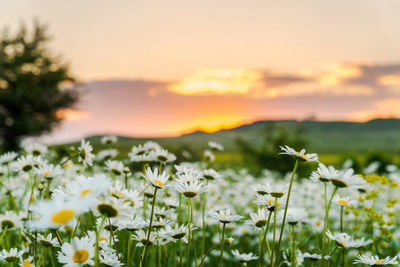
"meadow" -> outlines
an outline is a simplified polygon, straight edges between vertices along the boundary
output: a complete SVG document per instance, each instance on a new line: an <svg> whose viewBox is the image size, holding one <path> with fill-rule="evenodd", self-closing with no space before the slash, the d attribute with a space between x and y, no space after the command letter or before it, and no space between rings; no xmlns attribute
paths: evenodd
<svg viewBox="0 0 400 267"><path fill-rule="evenodd" d="M356 263L360 266L397 265L400 233L398 219L398 185L400 181L400 170L393 164L382 165L378 160L356 169L351 159L331 167L324 161L329 155L323 157L300 148L294 149L283 143L276 147L276 157L291 167L286 173L265 168L256 174L241 166L232 165L232 153L227 153L222 144L210 140L203 148L199 157L191 159L189 151L183 150L174 155L153 140L129 146L129 152L119 150L121 144L115 136L98 137L99 144L94 149L89 141L83 140L62 150L58 147L49 147L28 139L23 143L21 152L7 152L0 156L0 173L2 185L0 222L2 230L0 236L0 259L3 266L196 266L350 266ZM302 174L304 169L311 170L309 175Z"/></svg>

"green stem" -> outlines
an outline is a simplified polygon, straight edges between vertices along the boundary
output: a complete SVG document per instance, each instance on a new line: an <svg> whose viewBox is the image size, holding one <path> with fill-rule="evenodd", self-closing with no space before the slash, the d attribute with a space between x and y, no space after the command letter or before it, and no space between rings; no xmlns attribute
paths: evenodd
<svg viewBox="0 0 400 267"><path fill-rule="evenodd" d="M343 232L343 214L344 208L345 207L341 206L340 221L340 230L342 234Z"/></svg>
<svg viewBox="0 0 400 267"><path fill-rule="evenodd" d="M126 266L129 267L131 266L131 250L132 236L130 231L128 231L128 242L127 251L128 249L127 255L127 259Z"/></svg>
<svg viewBox="0 0 400 267"><path fill-rule="evenodd" d="M3 232L1 236L0 237L0 242L1 242L6 234L8 229L8 225L6 225L3 230Z"/></svg>
<svg viewBox="0 0 400 267"><path fill-rule="evenodd" d="M120 261L120 258L117 246L116 240L114 235L113 228L111 222L111 220L108 216L108 221L109 225L112 238L114 245L115 251L117 255L118 260Z"/></svg>
<svg viewBox="0 0 400 267"><path fill-rule="evenodd" d="M275 196L274 203L274 217L273 234L273 247L270 262L271 260L271 266L275 266L273 264L274 257L274 253L278 253L275 251L276 247L276 229L277 217L276 219L277 213L277 204L278 202L276 197Z"/></svg>
<svg viewBox="0 0 400 267"><path fill-rule="evenodd" d="M182 251L183 253L182 246L182 239L179 239L180 253L180 266L183 267L183 254Z"/></svg>
<svg viewBox="0 0 400 267"><path fill-rule="evenodd" d="M225 227L225 223L223 223L222 234L220 245L220 267L223 267L224 259L223 261L224 247L224 237Z"/></svg>
<svg viewBox="0 0 400 267"><path fill-rule="evenodd" d="M99 264L99 235L103 227L104 221L105 223L106 216L104 215L102 219L101 223L98 229L96 229L96 236L95 253L95 266L97 267L101 266Z"/></svg>
<svg viewBox="0 0 400 267"><path fill-rule="evenodd" d="M295 242L296 238L295 233L295 225L292 225L292 245L291 262L291 267L295 267Z"/></svg>
<svg viewBox="0 0 400 267"><path fill-rule="evenodd" d="M327 206L325 215L324 226L322 236L322 262L324 262L325 250L326 244L325 239L326 241L326 232L328 228L329 224L329 213L333 198L335 194L338 189L338 187L335 187L333 191Z"/></svg>
<svg viewBox="0 0 400 267"><path fill-rule="evenodd" d="M195 265L196 267L198 266L197 261L197 256L196 243L193 233L191 233L191 235L193 239L194 254L195 258ZM191 215L191 219L192 223L194 221L193 214L193 207L192 200L190 197L190 205Z"/></svg>
<svg viewBox="0 0 400 267"><path fill-rule="evenodd" d="M183 194L179 193L179 200L178 213L177 222L178 220L178 225L180 225L181 213L181 207L182 195Z"/></svg>
<svg viewBox="0 0 400 267"><path fill-rule="evenodd" d="M64 169L64 165L70 160L79 156L81 154L79 153L77 154L72 156L68 158L63 162L62 161L61 165Z"/></svg>
<svg viewBox="0 0 400 267"><path fill-rule="evenodd" d="M268 230L271 217L272 213L270 210L268 217L267 225L266 225L263 238L262 241L261 249L259 255L259 261L258 265L260 266L262 265L262 261L263 255L264 244L267 243L267 245L269 256L270 254L269 247L267 238L266 238Z"/></svg>
<svg viewBox="0 0 400 267"><path fill-rule="evenodd" d="M189 197L188 204L188 235L187 252L187 267L191 266L190 265L190 253L191 237L191 223L190 206L190 200L191 200Z"/></svg>
<svg viewBox="0 0 400 267"><path fill-rule="evenodd" d="M207 256L215 249L219 247L219 245L215 245L217 246L212 247L205 255L202 259L199 265L199 267L201 267L203 264Z"/></svg>
<svg viewBox="0 0 400 267"><path fill-rule="evenodd" d="M144 252L142 255L142 257L140 263L140 267L145 266L145 260L147 252L148 242L149 244L150 235L152 228L152 223L154 211L154 208L156 200L157 188L155 187L154 189L153 198L151 214L150 219L149 228L147 237L147 241L144 248Z"/></svg>
<svg viewBox="0 0 400 267"><path fill-rule="evenodd" d="M49 199L50 199L50 189L51 179L47 179L47 183L46 194L46 198Z"/></svg>
<svg viewBox="0 0 400 267"><path fill-rule="evenodd" d="M286 219L287 211L289 204L291 192L292 187L295 173L297 169L299 162L300 161L296 160L295 165L293 169L289 186L287 198L285 207L283 219L280 234L278 244L276 252L276 257L275 261L276 265L278 263L280 248L281 243L285 225Z"/></svg>
<svg viewBox="0 0 400 267"><path fill-rule="evenodd" d="M202 242L201 255L204 255L205 251L205 238L206 230L205 215L206 199L206 195L204 192L203 196L202 207Z"/></svg>
<svg viewBox="0 0 400 267"><path fill-rule="evenodd" d="M157 242L157 253L158 263L158 267L161 267L161 245L160 247L159 242Z"/></svg>

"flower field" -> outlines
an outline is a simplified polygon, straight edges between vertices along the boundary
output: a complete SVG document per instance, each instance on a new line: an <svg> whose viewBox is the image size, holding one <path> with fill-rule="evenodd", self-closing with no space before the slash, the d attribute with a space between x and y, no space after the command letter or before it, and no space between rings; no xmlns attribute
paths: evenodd
<svg viewBox="0 0 400 267"><path fill-rule="evenodd" d="M227 168L217 168L214 157L224 149L220 144L211 141L204 149L203 160L199 162L177 162L177 157L153 141L132 147L127 158L119 158L115 145L117 138L113 136L104 136L101 141L107 148L95 152L90 143L83 140L70 155L57 155L52 149L29 140L23 143L21 153L8 152L0 156L1 196L1 210L0 259L2 266L172 266L176 267L229 266L363 266L397 265L400 233L397 219L400 171L395 165L387 166L385 175L377 175L378 162L371 164L360 173L353 172L351 160L338 169L319 162L317 154L295 150L282 143L280 155L293 164L293 170L285 175L265 169L261 175L255 176L245 169L239 171ZM314 164L315 169L309 177L300 177L296 172L306 164Z"/></svg>

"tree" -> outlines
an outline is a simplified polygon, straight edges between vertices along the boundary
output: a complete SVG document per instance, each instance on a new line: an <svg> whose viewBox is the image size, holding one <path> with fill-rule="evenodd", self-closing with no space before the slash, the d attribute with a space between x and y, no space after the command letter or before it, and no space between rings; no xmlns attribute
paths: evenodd
<svg viewBox="0 0 400 267"><path fill-rule="evenodd" d="M68 66L62 63L60 58L52 55L46 45L49 39L44 25L35 21L33 29L30 33L23 24L15 35L10 35L6 28L0 38L0 137L5 150L17 150L19 140L25 136L37 136L51 131L62 119L59 115L58 111L72 106L77 100L77 92L72 89L66 89L65 84L73 84L74 80L69 73Z"/></svg>

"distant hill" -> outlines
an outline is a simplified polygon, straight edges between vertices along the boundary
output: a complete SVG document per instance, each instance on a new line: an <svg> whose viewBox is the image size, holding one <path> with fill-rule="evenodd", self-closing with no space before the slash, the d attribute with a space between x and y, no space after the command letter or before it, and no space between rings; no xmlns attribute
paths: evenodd
<svg viewBox="0 0 400 267"><path fill-rule="evenodd" d="M279 124L287 126L289 129L300 125L306 130L310 145L308 149L314 152L321 153L365 152L373 150L386 151L391 153L400 151L400 119L376 119L364 123L339 121L297 121L293 120L271 121L259 121L230 129L221 130L213 133L209 133L198 131L178 137L168 138L150 138L166 147L187 147L196 150L202 150L207 146L207 142L211 140L219 142L224 145L228 152L236 151L235 140L238 137L243 138L256 144L261 141L264 135L263 131L268 124ZM119 137L120 142L119 147L124 150L129 149L131 145L141 143L150 139L144 138ZM100 137L96 136L88 138L95 143L99 142Z"/></svg>

